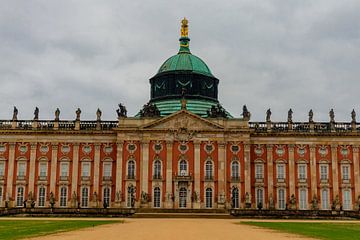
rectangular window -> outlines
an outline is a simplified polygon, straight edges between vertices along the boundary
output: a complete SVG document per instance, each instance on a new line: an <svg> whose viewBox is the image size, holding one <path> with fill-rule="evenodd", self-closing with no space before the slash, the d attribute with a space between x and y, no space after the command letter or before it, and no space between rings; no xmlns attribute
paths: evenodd
<svg viewBox="0 0 360 240"><path fill-rule="evenodd" d="M328 180L328 165L320 165L320 179L323 180Z"/></svg>
<svg viewBox="0 0 360 240"><path fill-rule="evenodd" d="M23 206L24 196L24 187L19 187L18 186L17 191L16 205L17 207L21 207Z"/></svg>
<svg viewBox="0 0 360 240"><path fill-rule="evenodd" d="M350 179L349 174L350 170L349 172L350 166L348 165L343 165L342 168L342 179L344 180L348 180Z"/></svg>
<svg viewBox="0 0 360 240"><path fill-rule="evenodd" d="M298 165L298 176L300 180L305 180L306 178L306 166L305 164L302 164Z"/></svg>
<svg viewBox="0 0 360 240"><path fill-rule="evenodd" d="M255 178L258 179L263 179L263 164L256 164L255 167Z"/></svg>
<svg viewBox="0 0 360 240"><path fill-rule="evenodd" d="M261 206L259 205L263 205L263 189L259 188L257 189L256 190L256 207Z"/></svg>
<svg viewBox="0 0 360 240"><path fill-rule="evenodd" d="M45 205L45 187L40 187L39 190L39 195L38 206L40 207L44 207Z"/></svg>
<svg viewBox="0 0 360 240"><path fill-rule="evenodd" d="M285 179L285 165L283 164L277 164L277 178L280 179Z"/></svg>
<svg viewBox="0 0 360 240"><path fill-rule="evenodd" d="M110 163L104 163L103 166L103 176L107 177L111 177L112 169L112 164Z"/></svg>
<svg viewBox="0 0 360 240"><path fill-rule="evenodd" d="M300 189L299 200L299 206L300 210L306 210L307 208L307 190L305 189Z"/></svg>
<svg viewBox="0 0 360 240"><path fill-rule="evenodd" d="M66 207L67 205L67 188L65 187L61 187L60 192L60 207Z"/></svg>
<svg viewBox="0 0 360 240"><path fill-rule="evenodd" d="M278 192L278 208L281 209L285 209L285 190L283 189L279 189Z"/></svg>
<svg viewBox="0 0 360 240"><path fill-rule="evenodd" d="M81 205L83 207L88 207L89 195L89 189L87 187L83 187L85 188L82 188Z"/></svg>
<svg viewBox="0 0 360 240"><path fill-rule="evenodd" d="M344 190L343 193L343 209L346 210L351 210L351 194L350 190Z"/></svg>
<svg viewBox="0 0 360 240"><path fill-rule="evenodd" d="M62 177L67 177L69 173L69 163L67 162L62 162L61 165L61 173L60 173Z"/></svg>
<svg viewBox="0 0 360 240"><path fill-rule="evenodd" d="M3 195L3 189L0 185L0 207L2 207Z"/></svg>
<svg viewBox="0 0 360 240"><path fill-rule="evenodd" d="M90 175L90 163L88 162L83 162L82 165L82 176L85 177L89 177Z"/></svg>
<svg viewBox="0 0 360 240"><path fill-rule="evenodd" d="M39 176L44 177L48 176L47 175L47 164L46 162L42 162L40 163L39 172Z"/></svg>
<svg viewBox="0 0 360 240"><path fill-rule="evenodd" d="M21 176L21 177L25 176L26 166L26 162L20 162L19 161L18 166L17 176Z"/></svg>
<svg viewBox="0 0 360 240"><path fill-rule="evenodd" d="M0 177L5 175L5 163L6 162L2 161L0 163Z"/></svg>
<svg viewBox="0 0 360 240"><path fill-rule="evenodd" d="M323 189L321 193L321 197L322 197L321 201L322 205L322 209L327 210L325 209L329 209L328 191L327 189Z"/></svg>

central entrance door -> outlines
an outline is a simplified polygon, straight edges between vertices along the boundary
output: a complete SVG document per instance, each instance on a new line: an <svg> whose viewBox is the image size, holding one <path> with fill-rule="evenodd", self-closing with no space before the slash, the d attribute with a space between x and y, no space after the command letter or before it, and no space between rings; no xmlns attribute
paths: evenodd
<svg viewBox="0 0 360 240"><path fill-rule="evenodd" d="M179 207L182 208L186 208L187 193L187 189L185 187L181 187L179 193Z"/></svg>

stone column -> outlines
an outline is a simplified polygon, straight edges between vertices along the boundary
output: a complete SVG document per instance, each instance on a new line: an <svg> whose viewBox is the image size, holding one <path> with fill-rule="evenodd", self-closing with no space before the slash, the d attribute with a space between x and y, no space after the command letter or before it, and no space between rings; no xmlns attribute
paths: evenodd
<svg viewBox="0 0 360 240"><path fill-rule="evenodd" d="M311 182L311 199L315 198L314 197L314 195L317 195L317 171L316 154L316 147L315 145L311 145L309 146L310 152L310 164ZM317 199L320 199L319 196L317 196Z"/></svg>
<svg viewBox="0 0 360 240"><path fill-rule="evenodd" d="M30 158L29 175L28 186L29 194L31 191L34 195L35 179L35 175L37 170L38 172L38 169L36 169L36 151L37 143L31 143L30 146L31 149L30 154Z"/></svg>
<svg viewBox="0 0 360 240"><path fill-rule="evenodd" d="M116 180L115 190L117 195L118 194L121 193L122 189L122 172L123 154L123 146L124 142L122 141L118 141L117 144L117 148L116 167L116 174L115 172ZM115 203L115 207L120 207L121 200ZM124 192L123 194L125 194Z"/></svg>
<svg viewBox="0 0 360 240"><path fill-rule="evenodd" d="M200 180L201 182L200 175L200 167L201 169L200 160L200 148L201 144L200 141L194 141L194 190L197 194L199 200L200 196ZM193 203L193 208L200 208L200 201Z"/></svg>
<svg viewBox="0 0 360 240"><path fill-rule="evenodd" d="M14 173L15 157L15 148L16 144L14 143L10 143L8 144L9 148L9 153L8 170L6 186L7 186L6 193L6 197L5 199L10 201L10 206L12 206L12 203L15 199L12 198L13 190L13 183L16 178L16 173Z"/></svg>
<svg viewBox="0 0 360 240"><path fill-rule="evenodd" d="M331 146L331 153L332 165L333 181L333 185L332 183L333 189L333 198L335 198L339 193L339 186L338 169L338 164L337 149L337 145L333 144Z"/></svg>
<svg viewBox="0 0 360 240"><path fill-rule="evenodd" d="M226 154L226 143L224 142L218 142L218 206L219 208L223 208L225 207L225 203L219 202L219 200L224 199L226 200L225 184L226 182L225 168Z"/></svg>
<svg viewBox="0 0 360 240"><path fill-rule="evenodd" d="M268 199L270 199L270 196L274 197L273 188L274 190L273 173L273 146L272 144L268 144L266 145L267 153L267 161L268 171Z"/></svg>
<svg viewBox="0 0 360 240"><path fill-rule="evenodd" d="M354 185L355 197L355 201L357 201L358 197L360 194L360 180L359 163L359 146L354 146L352 147L353 151L353 157L354 175Z"/></svg>
<svg viewBox="0 0 360 240"><path fill-rule="evenodd" d="M148 192L148 183L149 165L149 141L142 141L141 146L141 150L140 169L140 176L141 192L149 193ZM145 207L147 207L147 204L141 204Z"/></svg>
<svg viewBox="0 0 360 240"><path fill-rule="evenodd" d="M99 186L100 178L99 180L100 172L100 152L101 148L99 143L95 143L94 161L94 184L94 192L98 192L97 193L99 197Z"/></svg>
<svg viewBox="0 0 360 240"><path fill-rule="evenodd" d="M77 193L78 186L77 188L78 182L78 173L79 165L79 143L74 143L73 146L73 151L72 168L72 176L71 193L72 193L75 191Z"/></svg>
<svg viewBox="0 0 360 240"><path fill-rule="evenodd" d="M57 167L57 157L58 147L58 143L56 142L57 143L52 143L52 155L51 160L50 177L50 192L56 193L55 192L56 183Z"/></svg>
<svg viewBox="0 0 360 240"><path fill-rule="evenodd" d="M245 184L245 194L247 191L250 195L251 193L251 167L250 150L250 144L245 144L244 147L244 166L245 164L244 172L245 180L244 178Z"/></svg>
<svg viewBox="0 0 360 240"><path fill-rule="evenodd" d="M175 193L172 192L172 158L173 142L171 141L167 141L166 144L166 187L166 200L165 207L168 208L173 208L173 204L172 200L170 196L174 196Z"/></svg>
<svg viewBox="0 0 360 240"><path fill-rule="evenodd" d="M290 144L289 146L288 144L289 156L289 164L288 162L289 170L289 188L290 192L289 196L292 196L290 195L295 194L295 167L294 150L294 145Z"/></svg>

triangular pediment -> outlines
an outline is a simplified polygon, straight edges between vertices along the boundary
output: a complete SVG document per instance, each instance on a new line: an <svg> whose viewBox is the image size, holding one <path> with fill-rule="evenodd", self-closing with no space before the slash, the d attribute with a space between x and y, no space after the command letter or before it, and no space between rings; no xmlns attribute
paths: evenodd
<svg viewBox="0 0 360 240"><path fill-rule="evenodd" d="M182 128L195 131L218 130L223 129L223 126L219 125L201 117L186 110L181 110L161 119L155 121L147 124L142 127L144 129L167 129L165 130L172 129L178 129Z"/></svg>

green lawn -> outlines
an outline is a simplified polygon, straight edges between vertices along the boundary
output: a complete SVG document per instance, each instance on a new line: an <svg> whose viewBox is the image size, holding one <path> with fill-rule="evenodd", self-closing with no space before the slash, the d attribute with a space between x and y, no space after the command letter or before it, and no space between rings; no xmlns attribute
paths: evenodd
<svg viewBox="0 0 360 240"><path fill-rule="evenodd" d="M27 237L32 237L46 235L54 233L69 231L83 228L92 227L105 224L114 223L123 223L122 221L98 220L36 220L0 220L0 240L10 240L19 239Z"/></svg>
<svg viewBox="0 0 360 240"><path fill-rule="evenodd" d="M339 240L353 240L360 239L360 223L330 223L308 222L241 222L242 224L246 224L255 226L268 228L285 232L316 238L320 239Z"/></svg>

